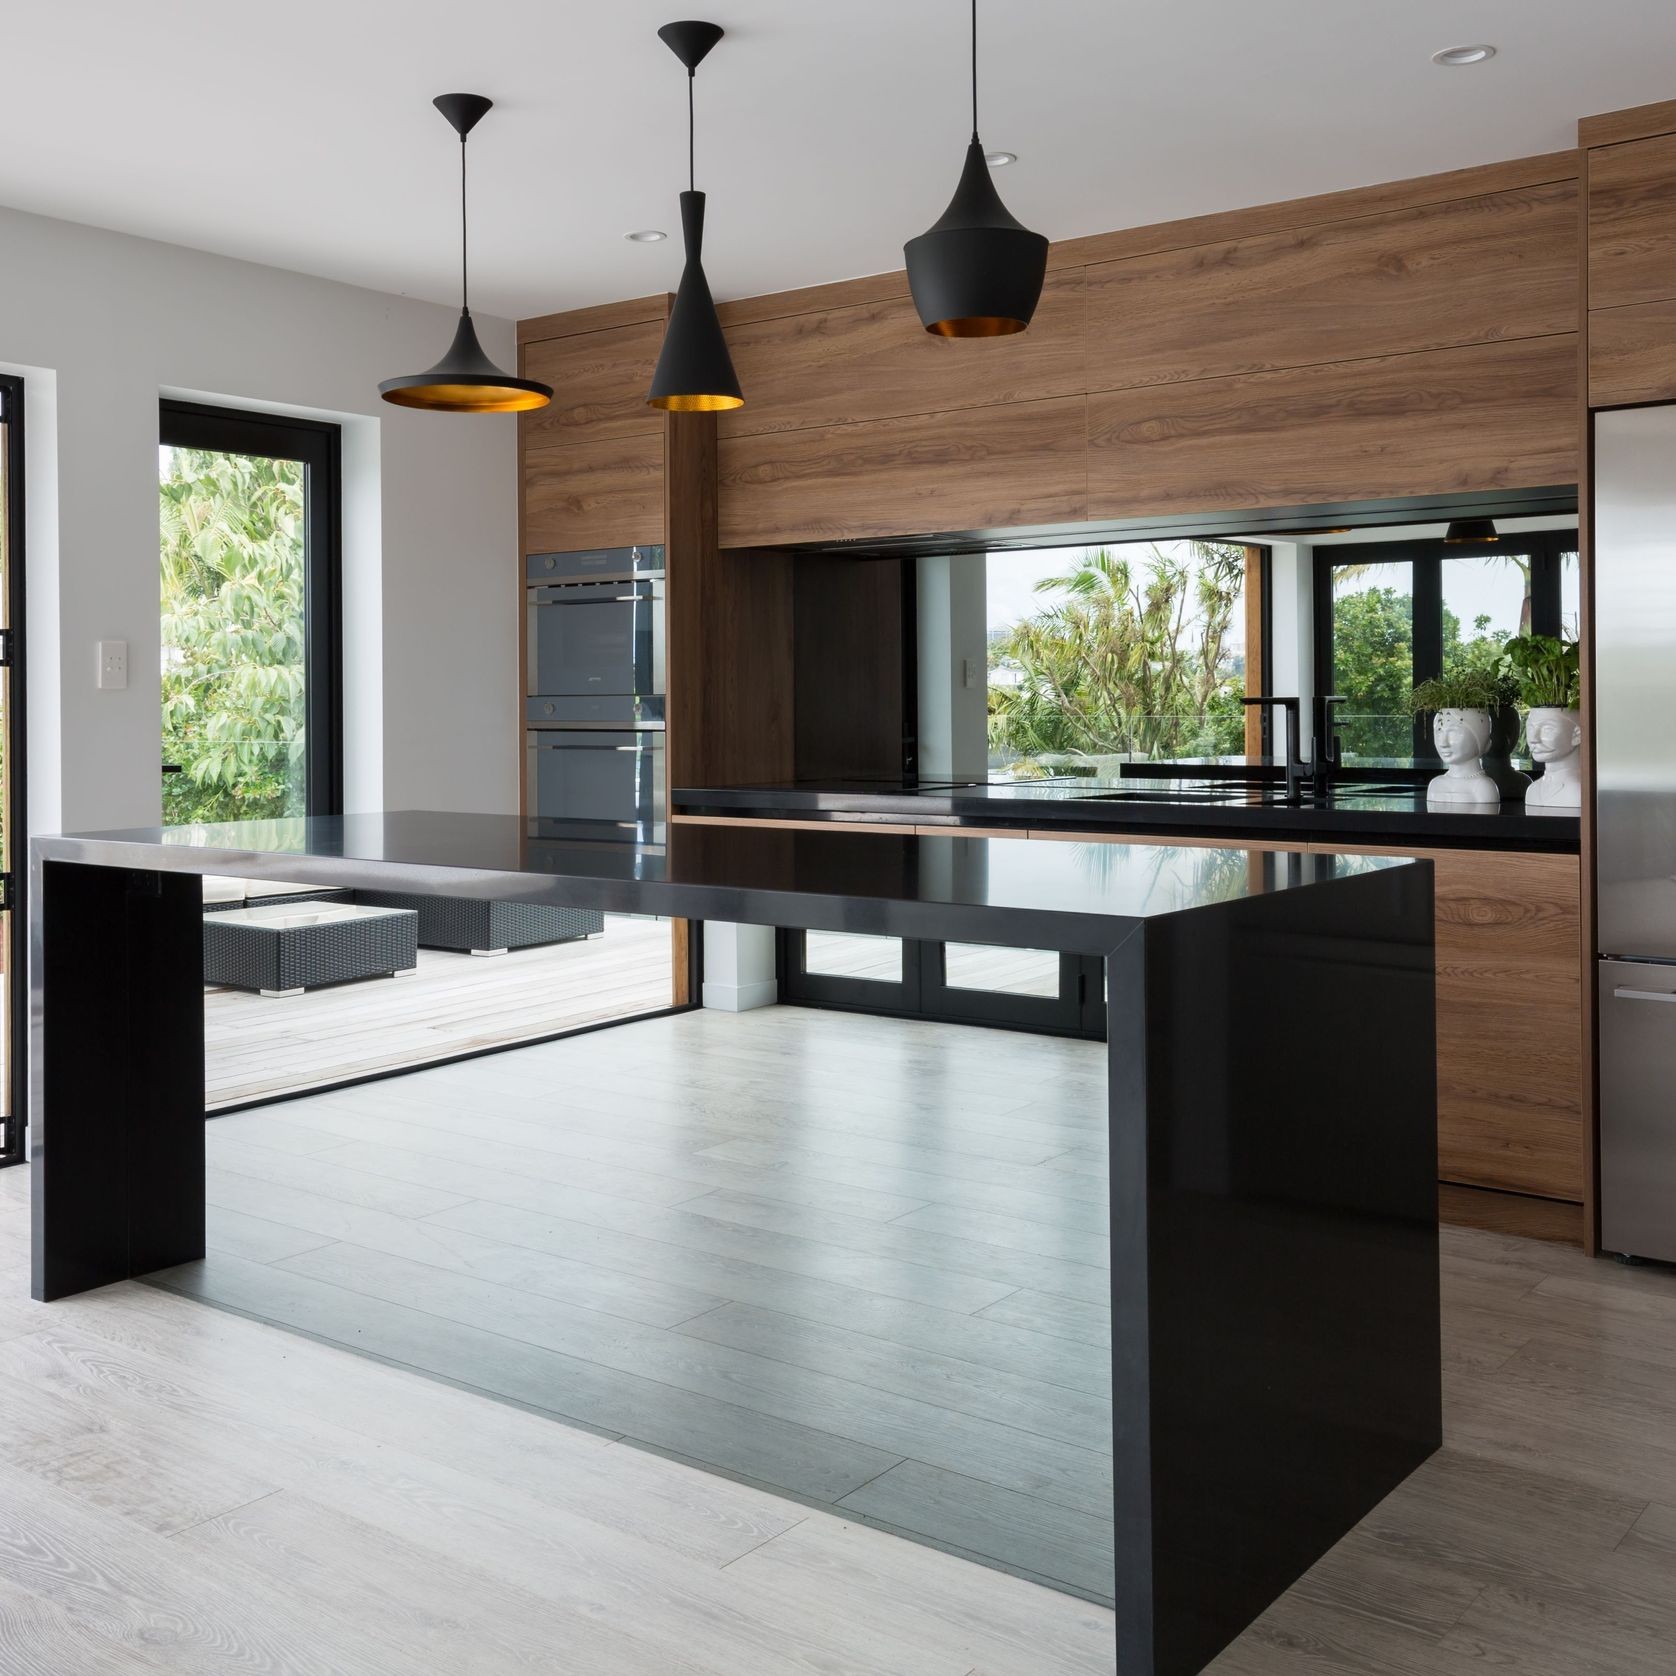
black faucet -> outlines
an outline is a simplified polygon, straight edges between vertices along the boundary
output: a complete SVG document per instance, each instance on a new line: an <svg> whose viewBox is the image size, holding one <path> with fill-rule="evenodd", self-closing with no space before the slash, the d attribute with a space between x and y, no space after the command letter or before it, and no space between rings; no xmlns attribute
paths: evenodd
<svg viewBox="0 0 1676 1676"><path fill-rule="evenodd" d="M1301 756L1300 699L1294 696L1251 695L1243 699L1244 704L1284 710L1287 717L1287 749L1284 764L1286 802L1300 802L1303 782L1307 774L1314 795L1323 796L1330 790L1333 772L1341 763L1341 751L1333 709L1346 701L1341 695L1320 695L1314 700L1315 718L1311 759L1306 763Z"/></svg>
<svg viewBox="0 0 1676 1676"><path fill-rule="evenodd" d="M1341 766L1342 754L1334 709L1347 701L1342 695L1317 695L1315 702L1315 730L1312 742L1312 779L1315 793L1323 795L1330 789L1334 771Z"/></svg>
<svg viewBox="0 0 1676 1676"><path fill-rule="evenodd" d="M1242 699L1245 705L1285 710L1287 718L1287 745L1284 763L1286 802L1293 803L1301 801L1300 790L1303 779L1311 766L1303 761L1299 753L1300 733L1299 723L1300 699L1295 696L1250 695Z"/></svg>

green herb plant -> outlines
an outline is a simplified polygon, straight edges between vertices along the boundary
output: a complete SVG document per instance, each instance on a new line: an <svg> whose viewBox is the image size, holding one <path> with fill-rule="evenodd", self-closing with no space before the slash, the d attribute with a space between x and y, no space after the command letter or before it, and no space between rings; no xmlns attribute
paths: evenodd
<svg viewBox="0 0 1676 1676"><path fill-rule="evenodd" d="M1504 647L1501 668L1516 682L1520 700L1526 708L1550 707L1573 710L1580 705L1580 663L1578 642L1537 634L1511 638Z"/></svg>
<svg viewBox="0 0 1676 1676"><path fill-rule="evenodd" d="M1465 669L1421 682L1411 690L1409 709L1416 714L1428 714L1446 710L1478 709L1495 714L1504 707L1517 702L1519 687L1513 676L1500 667Z"/></svg>

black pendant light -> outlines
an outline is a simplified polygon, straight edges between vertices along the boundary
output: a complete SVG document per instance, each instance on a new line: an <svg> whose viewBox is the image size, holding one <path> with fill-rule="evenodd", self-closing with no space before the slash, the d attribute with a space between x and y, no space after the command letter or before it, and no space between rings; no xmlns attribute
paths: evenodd
<svg viewBox="0 0 1676 1676"><path fill-rule="evenodd" d="M1486 518L1464 518L1454 520L1449 523L1443 538L1445 544L1493 543L1500 540L1493 520Z"/></svg>
<svg viewBox="0 0 1676 1676"><path fill-rule="evenodd" d="M462 305L460 321L453 340L442 360L424 372L387 379L378 386L384 400L398 405L434 411L472 413L524 411L546 406L553 394L550 386L510 375L495 365L480 347L468 306L465 144L470 131L491 107L492 100L477 94L453 93L436 97L432 103L458 132L461 146L461 259Z"/></svg>
<svg viewBox="0 0 1676 1676"><path fill-rule="evenodd" d="M744 400L701 263L705 194L695 189L693 95L696 68L723 36L724 30L713 23L692 20L667 23L657 34L687 68L689 80L689 188L679 195L685 262L647 400L651 406L671 411L695 412L718 411L742 407Z"/></svg>
<svg viewBox="0 0 1676 1676"><path fill-rule="evenodd" d="M977 5L972 1L972 133L961 178L947 210L931 228L905 245L906 268L915 306L927 331L947 337L992 337L1024 331L1031 319L1044 284L1048 239L1023 227L1007 210L995 188L977 129Z"/></svg>

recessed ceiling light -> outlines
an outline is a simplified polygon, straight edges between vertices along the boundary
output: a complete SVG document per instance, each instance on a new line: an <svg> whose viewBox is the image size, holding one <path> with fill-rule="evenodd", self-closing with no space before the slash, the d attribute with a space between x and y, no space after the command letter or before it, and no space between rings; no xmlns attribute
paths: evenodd
<svg viewBox="0 0 1676 1676"><path fill-rule="evenodd" d="M1492 45L1480 43L1450 47L1432 54L1432 62L1447 67L1457 67L1478 64L1495 56L1496 48Z"/></svg>
<svg viewBox="0 0 1676 1676"><path fill-rule="evenodd" d="M641 229L628 232L624 236L627 241L646 244L664 241L668 237L664 231L656 229Z"/></svg>
<svg viewBox="0 0 1676 1676"><path fill-rule="evenodd" d="M1017 154L1003 150L985 152L985 162L992 167L1005 167L1018 161Z"/></svg>

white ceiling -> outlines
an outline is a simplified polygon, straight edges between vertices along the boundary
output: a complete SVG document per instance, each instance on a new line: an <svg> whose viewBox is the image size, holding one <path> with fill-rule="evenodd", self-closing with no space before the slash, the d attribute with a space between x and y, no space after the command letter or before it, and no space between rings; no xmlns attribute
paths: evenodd
<svg viewBox="0 0 1676 1676"><path fill-rule="evenodd" d="M428 101L443 90L484 91L498 102L471 142L475 303L484 311L521 316L674 287L679 243L626 244L629 228L678 229L676 194L685 181L683 71L654 35L679 0L11 0L0 10L0 203L442 302L455 299L455 138ZM1055 239L1569 147L1580 115L1676 96L1676 3L1650 0L980 0L983 139L1022 157L997 177L1011 208ZM744 295L899 267L901 243L938 216L954 186L967 133L966 4L958 0L694 0L730 32L698 76L699 184L710 192L707 268L718 297ZM1482 39L1501 49L1488 65L1446 71L1428 61L1437 48Z"/></svg>

